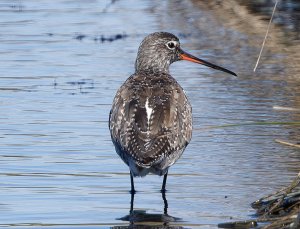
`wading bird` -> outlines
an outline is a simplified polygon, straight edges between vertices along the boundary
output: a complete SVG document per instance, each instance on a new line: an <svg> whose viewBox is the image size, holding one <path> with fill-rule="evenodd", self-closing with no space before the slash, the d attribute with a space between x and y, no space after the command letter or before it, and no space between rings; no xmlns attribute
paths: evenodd
<svg viewBox="0 0 300 229"><path fill-rule="evenodd" d="M185 52L181 49L179 40L175 35L165 32L157 32L149 35L142 41L138 50L137 58L135 64L135 73L129 77L116 93L109 116L109 126L111 137L117 153L121 158L130 168L131 188L131 193L135 193L133 177L140 176L144 176L149 173L153 173L161 176L164 175L161 191L165 193L167 176L169 167L179 159L192 137L192 108L182 88L179 84L169 73L169 67L174 61L185 60L200 64L235 75L235 73L226 69L210 63Z"/></svg>

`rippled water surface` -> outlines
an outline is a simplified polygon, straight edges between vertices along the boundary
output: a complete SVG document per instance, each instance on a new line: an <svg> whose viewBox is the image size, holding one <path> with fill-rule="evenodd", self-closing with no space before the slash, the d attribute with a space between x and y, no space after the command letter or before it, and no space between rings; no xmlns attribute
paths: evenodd
<svg viewBox="0 0 300 229"><path fill-rule="evenodd" d="M265 31L267 21L259 14L250 15L256 22L257 27L247 19L248 15L221 14L219 10L205 5L198 1L135 1L131 0L107 1L93 0L89 1L45 0L14 1L2 0L0 5L0 227L89 228L124 228L129 225L130 196L129 192L130 184L128 169L118 157L111 142L108 127L108 115L115 92L122 83L132 73L138 45L145 35L155 31L169 31L179 36L184 49L195 55L228 68L238 74L238 78L191 63L179 62L172 65L171 72L185 90L193 107L194 128L192 141L181 158L169 171L166 199L168 203L168 225L174 228L216 228L218 223L251 218L255 212L250 206L251 202L288 184L299 169L299 150L276 143L275 138L299 143L299 126L273 125L251 125L223 126L227 124L242 124L254 122L299 122L300 92L299 35L294 28L282 27L278 17L257 72L253 74L253 69ZM159 224L164 214L164 200L159 191L163 178L153 175L135 179L137 191L134 206L136 221L145 219L153 224ZM288 107L294 109L284 110L275 107ZM289 13L292 22L294 13Z"/></svg>

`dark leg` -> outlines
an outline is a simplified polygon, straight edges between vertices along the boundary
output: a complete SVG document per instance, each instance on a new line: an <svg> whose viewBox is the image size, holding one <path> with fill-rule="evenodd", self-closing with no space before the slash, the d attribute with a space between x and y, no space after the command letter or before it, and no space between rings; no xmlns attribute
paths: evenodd
<svg viewBox="0 0 300 229"><path fill-rule="evenodd" d="M167 181L168 170L164 176L163 181L163 182L161 190L162 193L165 193L166 191L166 187L165 189L166 185L166 181Z"/></svg>
<svg viewBox="0 0 300 229"><path fill-rule="evenodd" d="M133 192L131 192L131 198L130 211L130 216L133 212L134 198L135 193Z"/></svg>
<svg viewBox="0 0 300 229"><path fill-rule="evenodd" d="M134 183L133 176L130 170L131 187L130 193L133 194L135 194L136 190L135 192Z"/></svg>
<svg viewBox="0 0 300 229"><path fill-rule="evenodd" d="M168 213L167 212L168 206L168 202L167 201L165 192L162 192L162 198L164 202L164 214L167 215Z"/></svg>

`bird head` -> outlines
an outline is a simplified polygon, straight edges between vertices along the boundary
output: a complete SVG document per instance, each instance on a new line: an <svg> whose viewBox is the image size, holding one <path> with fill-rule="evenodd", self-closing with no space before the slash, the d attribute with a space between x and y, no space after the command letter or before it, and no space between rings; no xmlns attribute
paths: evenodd
<svg viewBox="0 0 300 229"><path fill-rule="evenodd" d="M236 76L234 72L203 60L192 55L182 50L180 46L180 42L178 38L174 35L170 33L164 32L157 32L151 34L144 38L138 50L137 58L135 64L136 72L143 71L159 72L163 72L168 73L170 64L176 61L185 60L204 65Z"/></svg>

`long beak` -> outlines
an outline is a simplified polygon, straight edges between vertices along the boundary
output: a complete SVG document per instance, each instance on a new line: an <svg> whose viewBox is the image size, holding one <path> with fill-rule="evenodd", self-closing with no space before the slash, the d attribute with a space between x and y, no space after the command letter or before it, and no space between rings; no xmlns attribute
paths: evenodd
<svg viewBox="0 0 300 229"><path fill-rule="evenodd" d="M182 50L180 50L180 58L181 60L185 60L193 62L207 66L224 72L231 74L235 76L237 76L236 73L233 72L229 70L213 64L198 58L190 54L185 52Z"/></svg>

